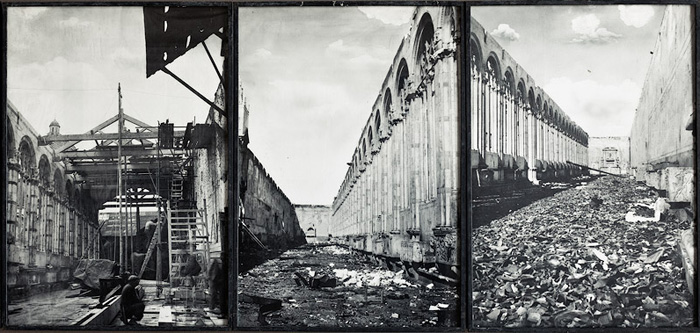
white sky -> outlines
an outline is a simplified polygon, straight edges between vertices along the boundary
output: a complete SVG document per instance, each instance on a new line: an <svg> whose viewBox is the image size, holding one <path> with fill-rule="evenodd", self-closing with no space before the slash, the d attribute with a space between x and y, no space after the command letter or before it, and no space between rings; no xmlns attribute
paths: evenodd
<svg viewBox="0 0 700 333"><path fill-rule="evenodd" d="M362 131L403 37L408 34L414 7L267 7L263 8L241 8L239 12L239 78L250 109L249 132L251 149L263 164L268 172L294 204L331 204L341 184Z"/></svg>
<svg viewBox="0 0 700 333"><path fill-rule="evenodd" d="M49 124L54 118L61 124L61 134L84 133L118 112L117 84L121 82L124 112L153 126L168 119L178 125L184 125L195 117L198 122L205 122L210 107L164 72L158 72L146 80L145 61L145 43L142 7L65 7L8 7L7 88L8 98L41 136L47 134ZM213 101L219 79L203 48L200 44L167 66L206 97ZM206 42L217 62L218 69L222 70L223 59L220 55L221 39L213 35Z"/></svg>
<svg viewBox="0 0 700 333"><path fill-rule="evenodd" d="M471 14L533 78L562 109L566 113L591 136L628 136L658 34L665 6L531 6L471 7Z"/></svg>

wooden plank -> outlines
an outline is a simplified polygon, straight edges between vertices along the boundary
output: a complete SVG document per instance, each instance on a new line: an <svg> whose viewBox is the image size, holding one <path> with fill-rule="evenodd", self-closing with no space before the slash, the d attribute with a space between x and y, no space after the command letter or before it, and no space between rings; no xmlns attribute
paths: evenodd
<svg viewBox="0 0 700 333"><path fill-rule="evenodd" d="M72 323L71 326L107 326L111 324L119 313L121 304L121 295L115 295L110 298L104 303L102 308L97 308L93 309L87 314Z"/></svg>
<svg viewBox="0 0 700 333"><path fill-rule="evenodd" d="M117 151L109 149L102 149L98 150L70 151L66 151L59 153L59 156L72 159L85 158L117 158ZM157 149L149 148L145 148L141 149L126 149L122 151L122 156L156 156L159 154ZM180 149L170 149L167 153L170 155L181 155L185 154L185 151Z"/></svg>
<svg viewBox="0 0 700 333"><path fill-rule="evenodd" d="M119 133L102 133L68 134L42 137L42 140L49 143L58 142L65 142L91 140L120 140L118 139L126 140L135 139L139 140L144 139L158 139L158 134L157 130L152 132L126 132L121 134L121 139ZM183 137L185 133L182 131L174 131L174 137Z"/></svg>
<svg viewBox="0 0 700 333"><path fill-rule="evenodd" d="M170 327L175 326L175 322L171 306L163 306L160 311L159 313L158 326L161 327Z"/></svg>

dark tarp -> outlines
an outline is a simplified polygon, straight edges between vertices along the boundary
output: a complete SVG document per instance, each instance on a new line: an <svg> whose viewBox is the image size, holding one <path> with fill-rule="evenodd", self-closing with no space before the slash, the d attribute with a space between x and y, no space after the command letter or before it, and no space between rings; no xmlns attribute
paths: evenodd
<svg viewBox="0 0 700 333"><path fill-rule="evenodd" d="M228 11L227 7L180 7L170 6L168 7L144 7L144 20L146 55L146 76L149 77L212 35L227 25Z"/></svg>
<svg viewBox="0 0 700 333"><path fill-rule="evenodd" d="M116 262L106 259L81 259L79 262L77 267L74 272L73 277L83 281L86 286L93 289L100 289L100 279L106 279L114 276L114 270L116 266Z"/></svg>

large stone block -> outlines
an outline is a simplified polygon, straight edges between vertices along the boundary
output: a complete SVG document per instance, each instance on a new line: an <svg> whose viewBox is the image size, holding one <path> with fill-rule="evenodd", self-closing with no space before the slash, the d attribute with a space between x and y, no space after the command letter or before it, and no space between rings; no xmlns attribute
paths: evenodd
<svg viewBox="0 0 700 333"><path fill-rule="evenodd" d="M688 167L669 167L662 170L662 178L664 186L667 191L668 197L671 202L692 202L695 193L695 188L694 186L695 182L693 169Z"/></svg>
<svg viewBox="0 0 700 333"><path fill-rule="evenodd" d="M660 172L656 172L652 171L653 172L646 172L645 177L645 181L646 185L657 189L662 189L660 188L661 184L661 176Z"/></svg>
<svg viewBox="0 0 700 333"><path fill-rule="evenodd" d="M423 251L422 244L421 242L417 240L413 240L412 242L411 240L412 261L415 262L422 262L423 260Z"/></svg>

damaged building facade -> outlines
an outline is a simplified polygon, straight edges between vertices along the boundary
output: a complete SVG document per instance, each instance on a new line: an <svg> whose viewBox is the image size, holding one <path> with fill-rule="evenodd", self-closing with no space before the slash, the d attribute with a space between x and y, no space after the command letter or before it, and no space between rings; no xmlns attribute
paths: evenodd
<svg viewBox="0 0 700 333"><path fill-rule="evenodd" d="M694 145L695 115L693 105L693 36L693 17L688 6L668 5L664 13L659 34L653 53L635 115L630 136L631 162L632 173L638 181L644 182L650 186L666 192L671 202L694 202L694 168L695 154Z"/></svg>
<svg viewBox="0 0 700 333"><path fill-rule="evenodd" d="M249 141L248 130L248 119L250 111L241 91L238 115L239 119L238 140L238 184L240 192L239 211L239 217L243 233L239 245L239 251L245 256L248 252L267 249L282 250L305 244L305 235L300 226L293 204L267 172L262 164L248 146Z"/></svg>
<svg viewBox="0 0 700 333"><path fill-rule="evenodd" d="M295 204L295 209L300 225L306 236L307 243L324 242L328 241L333 235L333 231L330 227L331 207L324 205Z"/></svg>
<svg viewBox="0 0 700 333"><path fill-rule="evenodd" d="M81 176L70 171L67 165L54 152L51 146L39 145L40 136L9 100L6 107L6 136L4 142L6 149L7 180L6 217L7 291L10 297L31 295L65 287L72 279L72 270L81 258L99 258L98 212L100 203L91 196L90 190L84 187ZM60 135L60 123L53 121L48 134Z"/></svg>
<svg viewBox="0 0 700 333"><path fill-rule="evenodd" d="M392 265L401 261L411 274L423 264L437 265L442 273L454 275L454 269L458 264L457 248L459 155L458 68L460 31L458 23L460 19L454 8L420 7L414 12L410 31L402 41L382 85L353 155L344 179L332 204L331 227L333 238L353 249L378 256Z"/></svg>
<svg viewBox="0 0 700 333"><path fill-rule="evenodd" d="M591 168L606 172L620 175L629 173L630 159L630 138L627 136L611 136L607 137L593 137L589 138L588 157L589 165ZM596 174L601 172L591 171L591 174Z"/></svg>
<svg viewBox="0 0 700 333"><path fill-rule="evenodd" d="M208 225L209 245L211 258L222 258L221 254L226 251L227 242L225 238L228 226L228 210L229 204L228 187L221 184L228 184L229 167L228 162L229 150L228 145L229 139L227 127L228 121L226 116L211 109L206 123L198 126L203 130L197 131L204 139L198 145L199 149L194 149L192 153L193 159L193 175L192 179L194 198L197 207L207 207L207 221L212 221ZM222 108L225 106L223 84L216 92L214 102Z"/></svg>
<svg viewBox="0 0 700 333"><path fill-rule="evenodd" d="M570 161L583 166L587 165L588 134L571 120L534 80L475 19L471 18L471 30L469 50L471 89L471 174L475 188L492 184L525 180L536 183L542 180L579 175L583 172L581 167L566 162Z"/></svg>

